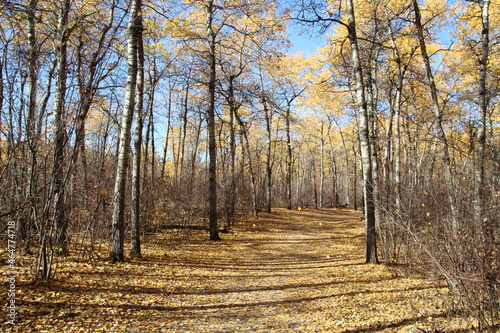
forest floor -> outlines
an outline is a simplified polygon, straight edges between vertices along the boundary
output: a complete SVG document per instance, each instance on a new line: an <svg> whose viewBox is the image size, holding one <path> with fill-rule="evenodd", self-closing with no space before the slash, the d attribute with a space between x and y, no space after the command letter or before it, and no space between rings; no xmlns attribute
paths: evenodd
<svg viewBox="0 0 500 333"><path fill-rule="evenodd" d="M17 312L16 325L5 324L7 311L4 307L0 317L5 332L256 332L468 332L475 323L464 319L453 318L444 306L446 289L441 282L407 274L396 274L396 270L382 265L364 265L364 239L363 222L360 213L352 210L277 210L271 214L263 214L261 219L238 222L231 233L223 234L221 242L210 242L205 231L188 231L192 235L186 240L186 230L168 231L145 235L142 259L129 259L123 263L111 263L104 259L77 259L76 255L58 260L55 280L41 283L28 283L28 267L21 268L16 281ZM6 303L6 269L5 265L2 269L2 305ZM104 248L100 258L106 256Z"/></svg>

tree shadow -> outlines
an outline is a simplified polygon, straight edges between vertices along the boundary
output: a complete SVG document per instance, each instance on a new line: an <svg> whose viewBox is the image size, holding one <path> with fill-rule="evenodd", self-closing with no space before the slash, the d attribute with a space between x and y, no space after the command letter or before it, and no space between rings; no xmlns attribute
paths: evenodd
<svg viewBox="0 0 500 333"><path fill-rule="evenodd" d="M361 294L384 293L398 293L404 291L430 289L433 287L414 287L389 290L359 290L341 293L335 293L305 297L294 297L283 300L267 300L251 302L193 305L183 305L179 306L159 305L127 304L110 304L99 305L88 303L56 302L30 301L23 300L19 305L31 305L35 309L41 306L52 308L60 308L71 307L76 308L101 307L131 309L153 310L158 311L193 311L221 309L246 308L292 304L309 302L318 300L349 296L353 297ZM110 289L106 288L63 288L51 290L57 292L86 292L90 291L99 292L124 292L132 294L154 294L167 297L170 295L205 295L218 294L241 293L265 291L277 291L289 289L319 287L323 287L337 284L357 282L358 281L340 281L314 284L294 284L275 287L261 287L240 289L204 291L167 291L162 288L141 288L137 290L125 288ZM406 319L401 322L416 320L417 321L420 317L416 317L416 319ZM384 279L373 281L368 282L373 283L385 281ZM365 328L353 331L351 332L366 331ZM421 317L423 318L429 317L429 315Z"/></svg>
<svg viewBox="0 0 500 333"><path fill-rule="evenodd" d="M163 296L164 295L210 295L240 293L246 293L266 291L284 291L294 289L310 289L323 288L343 284L358 283L362 283L366 285L375 284L391 280L396 278L381 278L367 281L362 279L342 280L332 280L327 282L313 283L299 283L279 284L273 285L237 288L218 288L210 290L192 290L191 287L173 289L169 289L168 286L164 287L146 287L124 286L110 287L96 286L91 284L75 286L59 285L51 285L50 287L40 288L39 292L54 292L74 294L84 294L89 293L93 294L104 293L121 293L133 295L139 295L143 294ZM431 287L414 287L416 288L398 289L389 291L381 290L369 290L355 291L344 294L334 294L309 298L300 298L295 301L291 298L288 302L300 302L310 300L349 295L354 295L366 293L387 292L398 292L402 291L427 289ZM192 275L177 276L176 279L193 279ZM22 301L29 303L31 301ZM199 277L202 279L206 277Z"/></svg>
<svg viewBox="0 0 500 333"><path fill-rule="evenodd" d="M437 312L420 316L416 316L409 318L405 318L395 322L385 323L380 323L373 325L351 329L344 330L342 333L352 333L373 332L377 332L382 330L391 329L396 329L403 326L414 324L418 323L420 321L425 320L429 318L445 318L449 316L449 311L440 311L442 312ZM470 332L470 329L447 329L445 333L453 333ZM435 330L436 333L441 332L445 331ZM421 332L427 332L426 330Z"/></svg>

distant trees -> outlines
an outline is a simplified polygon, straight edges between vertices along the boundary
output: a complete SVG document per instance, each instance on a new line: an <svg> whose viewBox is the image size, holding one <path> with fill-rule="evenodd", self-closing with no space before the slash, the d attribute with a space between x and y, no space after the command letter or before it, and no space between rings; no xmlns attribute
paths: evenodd
<svg viewBox="0 0 500 333"><path fill-rule="evenodd" d="M378 263L376 240L376 209L378 204L375 190L378 186L377 181L378 177L375 156L376 152L374 143L375 137L373 131L374 113L370 111L373 106L368 100L369 88L370 81L366 74L369 59L364 59L361 52L358 38L355 7L353 0L347 0L345 10L347 20L342 20L340 13L332 14L328 13L327 5L321 2L312 2L299 8L298 19L302 23L314 26L319 25L326 29L332 24L338 24L345 28L350 47L349 48L350 56L348 61L352 71L352 78L349 78L349 84L354 93L352 97L356 104L355 110L361 159L363 180L363 194L366 231L366 263Z"/></svg>

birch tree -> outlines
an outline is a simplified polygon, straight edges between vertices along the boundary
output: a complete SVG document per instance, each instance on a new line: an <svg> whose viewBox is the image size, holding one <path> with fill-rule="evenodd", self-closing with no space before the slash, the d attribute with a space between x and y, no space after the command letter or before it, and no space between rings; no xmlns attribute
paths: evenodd
<svg viewBox="0 0 500 333"><path fill-rule="evenodd" d="M142 0L131 0L131 9L127 33L127 59L128 69L127 80L125 88L125 99L121 122L120 135L113 202L112 231L112 241L109 256L110 260L115 261L124 261L124 254L125 206L125 199L126 181L129 162L131 134L131 127L134 111L134 106L137 84L138 62L138 47L139 43L138 38L140 34L136 32L142 28Z"/></svg>
<svg viewBox="0 0 500 333"><path fill-rule="evenodd" d="M479 90L478 103L479 104L478 113L477 144L477 154L475 168L476 184L475 188L474 209L474 220L481 223L484 202L485 168L486 127L488 105L487 82L487 75L489 52L489 6L490 0L478 0L477 2L481 8L481 53L479 61L479 75L478 86ZM485 226L485 234L490 234L489 227Z"/></svg>
<svg viewBox="0 0 500 333"><path fill-rule="evenodd" d="M136 23L138 25L135 31L137 42L137 76L135 100L135 114L136 122L134 136L134 151L132 175L131 211L131 246L130 255L133 257L141 257L140 222L141 176L142 137L143 127L143 118L144 72L144 50L142 32L143 31L142 16L139 9L139 16Z"/></svg>
<svg viewBox="0 0 500 333"><path fill-rule="evenodd" d="M368 113L367 101L366 100L362 65L359 53L358 41L356 27L356 21L353 0L347 0L347 5L346 7L348 19L347 28L354 74L355 82L356 99L358 116L359 136L363 178L364 207L366 230L366 263L378 263L376 240L376 235L375 206L373 192L372 154L370 147L370 137Z"/></svg>

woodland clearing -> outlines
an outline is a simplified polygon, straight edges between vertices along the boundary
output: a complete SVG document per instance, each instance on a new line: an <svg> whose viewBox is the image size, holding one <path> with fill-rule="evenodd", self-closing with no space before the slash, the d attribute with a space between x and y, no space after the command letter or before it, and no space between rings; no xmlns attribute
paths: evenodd
<svg viewBox="0 0 500 333"><path fill-rule="evenodd" d="M3 332L368 332L473 332L474 321L453 316L446 306L446 287L441 281L413 274L401 274L405 270L378 265L364 265L364 226L360 211L338 209L289 211L280 209L270 214L263 214L259 220L240 221L218 242L210 242L205 231L168 230L146 235L142 258L112 264L105 259L104 248L100 259L77 259L76 255L58 259L56 278L50 282L29 283L29 266L20 267L16 283L17 311L16 326L6 325L6 308L1 313ZM2 305L6 302L6 266L2 270Z"/></svg>

